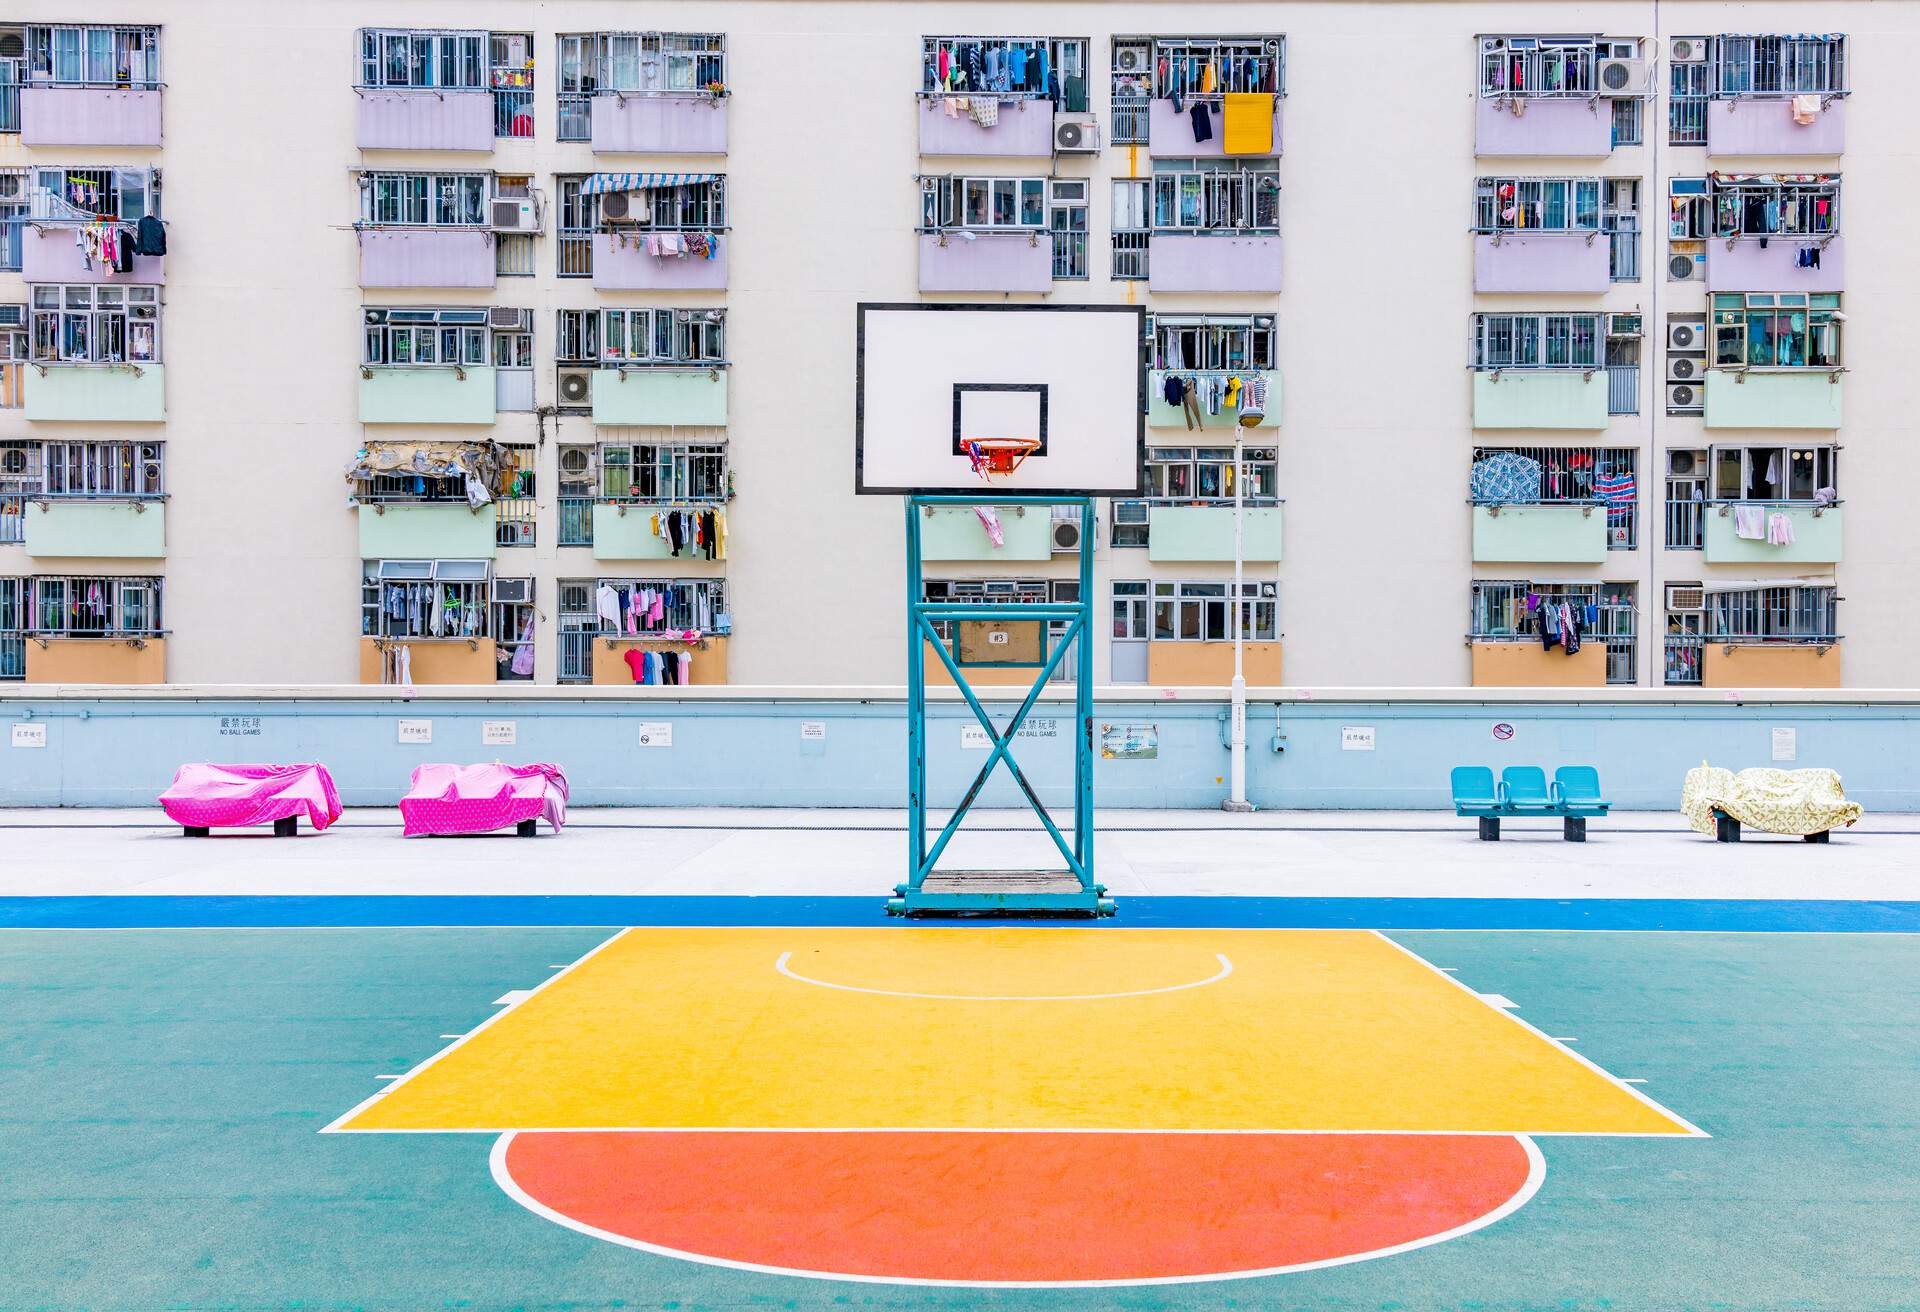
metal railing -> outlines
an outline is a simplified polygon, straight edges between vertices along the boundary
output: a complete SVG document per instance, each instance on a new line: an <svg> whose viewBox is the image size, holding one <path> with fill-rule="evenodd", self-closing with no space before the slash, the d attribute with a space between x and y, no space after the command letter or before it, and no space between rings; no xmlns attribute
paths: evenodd
<svg viewBox="0 0 1920 1312"><path fill-rule="evenodd" d="M493 91L494 117L494 133L497 138L516 138L529 139L534 136L533 89L497 89Z"/></svg>
<svg viewBox="0 0 1920 1312"><path fill-rule="evenodd" d="M533 546L536 539L536 501L531 496L496 499L496 545L502 547Z"/></svg>
<svg viewBox="0 0 1920 1312"><path fill-rule="evenodd" d="M1607 365L1608 383L1608 414L1613 415L1633 415L1638 413L1640 365Z"/></svg>
<svg viewBox="0 0 1920 1312"><path fill-rule="evenodd" d="M1116 280L1144 280L1148 277L1150 232L1144 231L1118 231L1113 234L1111 277Z"/></svg>
<svg viewBox="0 0 1920 1312"><path fill-rule="evenodd" d="M534 260L534 242L531 234L495 233L496 276L531 276L535 273Z"/></svg>
<svg viewBox="0 0 1920 1312"><path fill-rule="evenodd" d="M1609 228L1610 256L1610 281L1638 281L1640 277L1639 232L1637 227L1627 228Z"/></svg>
<svg viewBox="0 0 1920 1312"><path fill-rule="evenodd" d="M1644 101L1637 97L1612 100L1612 146L1617 147L1643 144L1644 134Z"/></svg>
<svg viewBox="0 0 1920 1312"><path fill-rule="evenodd" d="M24 680L26 644L24 637L13 635L0 636L0 680Z"/></svg>
<svg viewBox="0 0 1920 1312"><path fill-rule="evenodd" d="M592 497L560 497L557 502L559 519L558 526L558 546L589 546L593 545Z"/></svg>
<svg viewBox="0 0 1920 1312"><path fill-rule="evenodd" d="M595 635L592 629L562 628L558 636L559 640L557 683L590 683L592 676L592 642Z"/></svg>
<svg viewBox="0 0 1920 1312"><path fill-rule="evenodd" d="M24 512L28 497L17 495L0 496L0 544L24 542Z"/></svg>
<svg viewBox="0 0 1920 1312"><path fill-rule="evenodd" d="M1676 490L1670 483L1665 510L1665 548L1671 550L1703 550L1706 502L1690 499L1693 484L1690 479L1681 491L1684 495L1676 497Z"/></svg>
<svg viewBox="0 0 1920 1312"><path fill-rule="evenodd" d="M1145 97L1115 95L1112 99L1111 134L1110 145L1146 144L1149 139L1150 99Z"/></svg>
<svg viewBox="0 0 1920 1312"><path fill-rule="evenodd" d="M564 93L557 96L558 114L556 129L558 141L588 141L591 137L591 97L584 94Z"/></svg>
<svg viewBox="0 0 1920 1312"><path fill-rule="evenodd" d="M18 134L21 130L21 109L20 86L16 83L0 84L0 134Z"/></svg>
<svg viewBox="0 0 1920 1312"><path fill-rule="evenodd" d="M1664 684L1671 686L1693 686L1701 684L1705 639L1698 635L1667 635L1664 646Z"/></svg>
<svg viewBox="0 0 1920 1312"><path fill-rule="evenodd" d="M1085 231L1053 231L1052 236L1052 275L1054 279L1083 280L1089 277L1087 241L1088 235Z"/></svg>
<svg viewBox="0 0 1920 1312"><path fill-rule="evenodd" d="M592 242L593 230L589 228L571 229L564 228L559 230L556 242L556 277L590 277L593 270Z"/></svg>
<svg viewBox="0 0 1920 1312"><path fill-rule="evenodd" d="M1669 98L1668 145L1703 145L1706 141L1706 107L1709 99L1705 95L1675 94Z"/></svg>

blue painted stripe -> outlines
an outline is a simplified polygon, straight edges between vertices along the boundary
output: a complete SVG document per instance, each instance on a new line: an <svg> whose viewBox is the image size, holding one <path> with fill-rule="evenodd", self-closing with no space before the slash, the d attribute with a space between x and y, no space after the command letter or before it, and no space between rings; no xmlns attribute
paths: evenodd
<svg viewBox="0 0 1920 1312"><path fill-rule="evenodd" d="M847 926L901 924L884 916L884 897L595 896L104 896L0 898L0 928L367 927L420 926L621 926L640 925ZM1118 927L1453 929L1514 930L1642 930L1748 932L1920 932L1920 902L1808 900L1496 899L1167 897L1137 896L1121 898L1119 917L1099 924Z"/></svg>

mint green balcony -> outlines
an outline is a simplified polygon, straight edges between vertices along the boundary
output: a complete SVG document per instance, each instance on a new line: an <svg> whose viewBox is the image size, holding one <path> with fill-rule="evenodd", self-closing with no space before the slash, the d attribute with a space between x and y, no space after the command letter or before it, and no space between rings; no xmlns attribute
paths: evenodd
<svg viewBox="0 0 1920 1312"><path fill-rule="evenodd" d="M592 507L592 546L595 559L613 561L672 559L671 544L652 530L652 519L656 509L652 504L641 502L627 503L597 502Z"/></svg>
<svg viewBox="0 0 1920 1312"><path fill-rule="evenodd" d="M493 557L496 550L496 511L492 503L472 509L464 501L439 503L380 502L358 505L360 553L363 559L468 559Z"/></svg>
<svg viewBox="0 0 1920 1312"><path fill-rule="evenodd" d="M27 420L117 422L159 422L165 419L164 365L149 363L136 366L49 364L43 370L30 366L24 389L24 409Z"/></svg>
<svg viewBox="0 0 1920 1312"><path fill-rule="evenodd" d="M166 555L164 503L158 500L118 501L54 498L26 502L24 520L24 546L29 557L160 558Z"/></svg>
<svg viewBox="0 0 1920 1312"><path fill-rule="evenodd" d="M1148 559L1157 562L1234 561L1234 510L1230 503L1222 505L1151 505L1149 512ZM1243 560L1255 562L1279 562L1282 558L1282 507L1276 506L1243 507Z"/></svg>
<svg viewBox="0 0 1920 1312"><path fill-rule="evenodd" d="M1147 422L1150 427L1186 429L1184 406L1168 404L1165 400L1164 385L1169 372L1193 377L1195 370L1156 370L1149 373ZM1209 372L1208 377L1219 376L1265 379L1267 387L1264 421L1248 433L1270 432L1279 426L1282 399L1280 374L1276 371L1231 371L1223 375ZM1232 429L1239 421L1240 410L1222 407L1220 414L1208 414L1202 405L1201 427L1207 429Z"/></svg>
<svg viewBox="0 0 1920 1312"><path fill-rule="evenodd" d="M1797 370L1773 372L1711 369L1708 373L1704 414L1704 427L1737 429L1760 428L1836 429L1842 425L1842 386L1839 373L1822 370Z"/></svg>
<svg viewBox="0 0 1920 1312"><path fill-rule="evenodd" d="M969 507L933 507L923 510L921 543L923 558L933 561L1045 561L1051 557L1051 515L1047 509L1032 507L997 507L996 511L1005 542L994 547L979 516Z"/></svg>
<svg viewBox="0 0 1920 1312"><path fill-rule="evenodd" d="M359 384L359 420L371 424L492 424L495 420L495 371L492 367L468 366L458 369L447 366L389 367L375 366L363 369Z"/></svg>
<svg viewBox="0 0 1920 1312"><path fill-rule="evenodd" d="M727 423L727 377L725 369L601 368L596 374L593 385L593 420L598 425L723 426Z"/></svg>
<svg viewBox="0 0 1920 1312"><path fill-rule="evenodd" d="M1600 430L1608 424L1608 377L1605 369L1537 369L1476 370L1473 375L1473 426L1480 429Z"/></svg>
<svg viewBox="0 0 1920 1312"><path fill-rule="evenodd" d="M1761 504L1763 523L1777 513L1784 513L1792 523L1794 541L1787 545L1773 545L1763 539L1745 539L1737 536L1733 505L1722 502L1709 508L1705 515L1704 557L1708 564L1778 563L1783 564L1833 564L1842 560L1843 515L1841 506L1815 507L1803 504Z"/></svg>
<svg viewBox="0 0 1920 1312"><path fill-rule="evenodd" d="M1473 562L1478 563L1603 563L1608 555L1608 519L1604 505L1509 505L1473 507Z"/></svg>

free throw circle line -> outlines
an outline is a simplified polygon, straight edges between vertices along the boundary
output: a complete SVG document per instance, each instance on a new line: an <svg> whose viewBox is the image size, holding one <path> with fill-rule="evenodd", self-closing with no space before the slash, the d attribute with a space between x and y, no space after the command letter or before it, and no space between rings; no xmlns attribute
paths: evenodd
<svg viewBox="0 0 1920 1312"><path fill-rule="evenodd" d="M1207 978L1164 987L1129 991L1074 995L960 995L899 991L856 986L817 979L799 974L789 967L792 952L782 952L774 966L780 974L796 981L820 987L865 994L913 999L996 1002L1016 1002L1085 1001L1127 998L1169 993L1205 987L1225 979L1233 972L1233 965L1225 954L1214 954L1221 969Z"/></svg>

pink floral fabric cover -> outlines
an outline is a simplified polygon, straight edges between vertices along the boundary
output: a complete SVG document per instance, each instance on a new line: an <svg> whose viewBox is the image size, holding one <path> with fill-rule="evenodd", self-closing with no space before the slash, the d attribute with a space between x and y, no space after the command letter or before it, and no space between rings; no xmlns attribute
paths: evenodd
<svg viewBox="0 0 1920 1312"><path fill-rule="evenodd" d="M415 768L408 793L399 803L406 835L478 833L513 827L526 820L544 818L557 830L565 824L568 789L563 771L556 765L539 763L521 766L493 763L476 765L428 764Z"/></svg>
<svg viewBox="0 0 1920 1312"><path fill-rule="evenodd" d="M170 819L184 827L236 827L268 825L285 818L304 814L316 831L325 829L340 817L342 809L335 785L326 767L316 764L231 764L191 763L180 766L171 785L160 795L159 802Z"/></svg>

